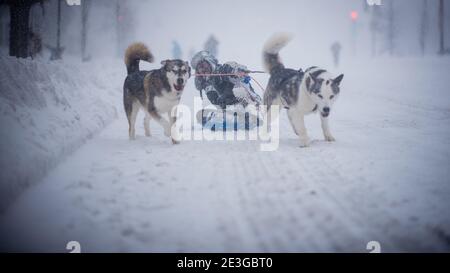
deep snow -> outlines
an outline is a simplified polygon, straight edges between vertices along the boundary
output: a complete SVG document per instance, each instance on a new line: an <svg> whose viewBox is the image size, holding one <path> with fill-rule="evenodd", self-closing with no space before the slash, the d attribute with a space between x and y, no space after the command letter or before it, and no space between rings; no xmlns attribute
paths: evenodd
<svg viewBox="0 0 450 273"><path fill-rule="evenodd" d="M346 63L341 69L345 74L341 96L331 112L331 127L337 141L333 143L323 142L318 116L307 116L307 126L313 142L309 148L300 148L285 114L281 116L280 148L273 152L260 152L259 141L185 141L173 147L157 124L151 122L152 138L143 137L142 114L138 116L137 140L130 142L127 135L127 121L121 109L116 120L53 170L50 174L28 190L0 217L0 232L4 249L65 252L66 243L73 240L80 241L82 251L289 251L347 251L366 252L367 241L380 241L382 251L450 251L450 172L449 168L450 156L450 99L448 95L450 60L446 59L402 59ZM190 105L194 94L198 95L191 78L182 101ZM258 79L265 84L268 76L258 75ZM116 103L120 103L121 96L118 92Z"/></svg>
<svg viewBox="0 0 450 273"><path fill-rule="evenodd" d="M81 61L69 59L64 62L51 62L41 59L19 59L0 54L1 67L0 72L0 144L0 211L6 208L22 191L42 178L49 170L55 166L66 156L81 146L85 141L103 128L117 117L117 98L120 94L121 77L123 73L122 65L118 66L118 61L81 63Z"/></svg>

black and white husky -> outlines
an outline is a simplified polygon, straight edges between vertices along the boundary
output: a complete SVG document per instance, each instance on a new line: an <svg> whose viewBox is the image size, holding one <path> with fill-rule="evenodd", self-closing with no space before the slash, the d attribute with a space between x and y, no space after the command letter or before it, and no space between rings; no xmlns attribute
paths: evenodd
<svg viewBox="0 0 450 273"><path fill-rule="evenodd" d="M149 122L152 118L160 124L164 129L164 134L172 139L173 144L179 143L171 134L172 125L176 122L176 117L171 115L171 110L179 104L184 87L190 76L190 67L188 62L176 59L174 60L166 60L161 62L162 68L149 71L139 71L139 65L140 59L149 62L153 62L154 57L146 46L141 43L134 43L127 48L125 55L125 62L127 69L127 76L124 83L124 106L129 125L129 139L135 139L135 125L137 114L140 109L144 110L145 114L144 123L145 135L150 136ZM168 114L169 122L161 115Z"/></svg>
<svg viewBox="0 0 450 273"><path fill-rule="evenodd" d="M264 102L267 112L266 118L267 122L271 122L270 110L272 105L277 105L287 109L287 113L291 124L295 132L299 137L301 147L308 146L310 142L304 122L304 116L311 113L320 112L322 127L325 140L330 141L335 140L330 131L328 118L333 104L336 100L340 92L340 84L343 78L343 74L333 78L326 70L316 67L311 67L304 71L285 68L279 57L279 51L291 40L290 35L282 33L272 36L266 43L263 50L263 60L265 68L271 74L264 96Z"/></svg>

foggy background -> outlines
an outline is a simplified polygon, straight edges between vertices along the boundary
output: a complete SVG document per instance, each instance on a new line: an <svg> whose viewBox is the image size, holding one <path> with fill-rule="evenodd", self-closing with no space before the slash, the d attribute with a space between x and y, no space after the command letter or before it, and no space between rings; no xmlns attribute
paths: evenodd
<svg viewBox="0 0 450 273"><path fill-rule="evenodd" d="M29 53L33 48L23 41L24 55L9 56L10 14L7 4L19 3L12 0L0 0L0 128L0 157L0 250L64 251L68 241L80 240L83 251L140 251L213 252L364 251L368 241L379 240L384 251L450 251L450 168L450 98L448 94L450 62L450 1L428 0L381 0L382 6L370 6L364 0L311 0L307 1L205 0L82 0L82 6L68 6L65 1L50 0L32 5L29 23L21 31L35 33L42 44L42 52ZM152 138L143 137L142 111L138 123L136 142L128 141L128 125L123 109L123 81L127 74L123 59L125 49L131 42L142 41L148 45L156 59L154 64L142 63L140 68L159 69L161 60L175 58L174 40L180 45L181 58L190 61L193 54L203 49L211 34L219 41L217 58L220 62L235 61L255 70L262 70L261 52L265 41L275 32L291 32L295 39L279 54L288 68L305 68L314 65L323 67L335 74L345 73L341 96L332 117L337 139L335 143L324 142L317 116L309 116L305 123L313 138L311 147L302 150L283 110L280 121L280 148L274 153L260 153L258 142L185 141L177 147L172 147L157 122L151 122ZM61 4L60 45L65 48L60 61L48 61L57 43L57 4ZM190 106L198 95L193 78L188 81L181 103ZM341 65L333 66L331 44L341 43ZM254 74L254 78L266 86L269 74ZM18 41L29 35L13 35ZM31 5L34 0L20 0ZM263 87L255 90L262 96Z"/></svg>
<svg viewBox="0 0 450 273"><path fill-rule="evenodd" d="M438 0L383 0L381 6L370 6L363 0L332 1L328 0L302 1L295 0L273 1L240 0L220 1L195 0L185 1L169 0L165 1L145 0L112 1L102 0L82 0L82 4L88 6L86 53L93 59L122 57L124 50L128 44L134 41L143 41L152 49L157 61L172 57L172 41L177 41L181 47L182 59L190 60L193 53L203 49L205 41L213 34L219 42L218 55L220 62L234 60L248 65L255 69L260 68L260 54L263 43L273 33L279 31L289 32L296 35L292 45L286 48L283 54L298 56L298 60L284 60L288 66L330 65L331 61L330 45L334 42L339 42L342 46L342 55L354 58L389 56L401 57L410 56L422 56L421 38L424 42L424 55L436 55L439 49L438 20ZM63 0L61 28L61 43L65 50L65 55L81 55L81 6L67 6ZM41 35L43 44L54 46L56 42L56 22L57 0L50 0L41 5L37 4L32 7L30 19L31 29ZM2 51L6 51L8 46L9 13L6 6L1 6L1 30L0 34ZM444 13L445 46L449 44L450 5L446 5ZM352 11L357 13L356 21L352 21L350 15Z"/></svg>

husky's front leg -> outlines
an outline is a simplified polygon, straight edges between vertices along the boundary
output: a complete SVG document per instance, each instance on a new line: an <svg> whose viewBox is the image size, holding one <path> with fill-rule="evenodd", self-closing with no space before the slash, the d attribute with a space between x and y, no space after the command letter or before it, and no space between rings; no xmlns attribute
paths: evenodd
<svg viewBox="0 0 450 273"><path fill-rule="evenodd" d="M296 112L293 108L292 108L288 110L288 116L295 133L299 136L300 144L301 147L305 147L309 146L310 141L304 122L304 115L305 114Z"/></svg>
<svg viewBox="0 0 450 273"><path fill-rule="evenodd" d="M168 137L170 137L170 131L171 131L169 122L158 113L155 111L153 111L149 113L154 120L163 127L164 131L164 135Z"/></svg>
<svg viewBox="0 0 450 273"><path fill-rule="evenodd" d="M170 133L171 139L173 144L177 144L181 143L179 141L180 139L178 129L175 127L177 119L177 115L176 117L177 111L175 107L173 110L174 111L169 111L168 114L169 121ZM173 113L174 115L171 114Z"/></svg>
<svg viewBox="0 0 450 273"><path fill-rule="evenodd" d="M323 117L321 114L320 116L321 120L321 124L323 132L324 137L326 141L335 141L335 139L332 135L330 131L328 117Z"/></svg>
<svg viewBox="0 0 450 273"><path fill-rule="evenodd" d="M144 123L145 134L148 138L149 137L151 136L150 127L149 123L151 118L150 114L146 113L145 112Z"/></svg>

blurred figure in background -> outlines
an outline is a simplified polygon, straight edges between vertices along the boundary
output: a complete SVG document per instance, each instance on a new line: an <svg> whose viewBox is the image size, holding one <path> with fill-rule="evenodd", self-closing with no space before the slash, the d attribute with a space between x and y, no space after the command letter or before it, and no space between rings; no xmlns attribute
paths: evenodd
<svg viewBox="0 0 450 273"><path fill-rule="evenodd" d="M177 41L175 40L173 40L172 43L172 51L173 59L182 59L182 52L181 47Z"/></svg>
<svg viewBox="0 0 450 273"><path fill-rule="evenodd" d="M213 56L217 58L218 56L218 46L219 42L218 41L214 36L215 35L210 35L210 36L206 42L205 41L204 50L206 51L213 55Z"/></svg>
<svg viewBox="0 0 450 273"><path fill-rule="evenodd" d="M341 44L337 41L333 43L330 49L332 49L331 50L333 57L334 66L337 67L339 66L340 56L341 48Z"/></svg>

